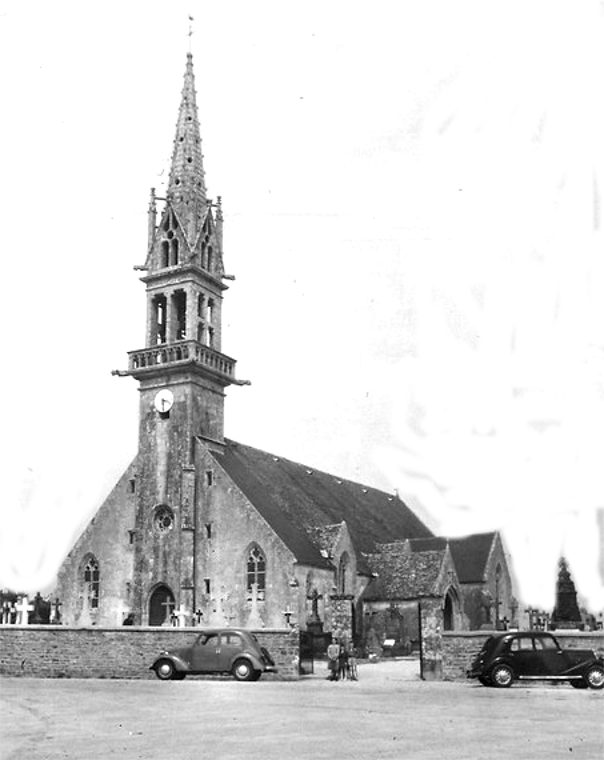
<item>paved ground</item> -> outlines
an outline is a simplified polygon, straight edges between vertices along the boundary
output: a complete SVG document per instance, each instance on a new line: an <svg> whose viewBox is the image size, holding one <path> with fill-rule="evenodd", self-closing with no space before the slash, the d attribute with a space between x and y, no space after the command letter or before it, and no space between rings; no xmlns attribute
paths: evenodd
<svg viewBox="0 0 604 760"><path fill-rule="evenodd" d="M110 758L180 760L207 758L213 760L304 760L373 758L470 760L513 757L517 760L571 758L589 760L604 757L604 691L576 690L567 685L515 686L507 690L488 689L473 682L451 683L419 681L416 662L392 661L360 666L358 682L326 682L323 671L297 682L238 683L231 680L188 679L182 682L85 680L1 679L0 684L0 759L5 760L106 760Z"/></svg>

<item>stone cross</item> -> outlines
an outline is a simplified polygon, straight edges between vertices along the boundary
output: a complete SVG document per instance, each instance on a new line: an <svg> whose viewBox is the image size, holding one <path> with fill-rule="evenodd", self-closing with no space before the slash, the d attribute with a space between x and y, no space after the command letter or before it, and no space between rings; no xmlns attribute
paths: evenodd
<svg viewBox="0 0 604 760"><path fill-rule="evenodd" d="M215 608L212 613L210 622L212 625L221 626L228 624L228 622L224 614L222 607L223 598L218 594L214 599L214 596L211 600L215 602Z"/></svg>
<svg viewBox="0 0 604 760"><path fill-rule="evenodd" d="M59 601L58 596L54 601L52 605L52 615L49 621L55 625L60 625L61 621L61 614L60 609L63 605L63 603Z"/></svg>
<svg viewBox="0 0 604 760"><path fill-rule="evenodd" d="M34 610L34 606L29 603L27 595L24 595L20 600L15 607L18 616L17 619L17 624L22 625L28 625L28 613Z"/></svg>
<svg viewBox="0 0 604 760"><path fill-rule="evenodd" d="M165 602L161 602L161 606L165 607L165 617L162 626L171 626L171 619L174 608L174 601L168 598Z"/></svg>
<svg viewBox="0 0 604 760"><path fill-rule="evenodd" d="M252 583L251 586L252 595L251 602L251 611L247 623L247 627L252 628L264 627L259 613L258 604L258 583Z"/></svg>
<svg viewBox="0 0 604 760"><path fill-rule="evenodd" d="M312 609L311 614L309 617L308 622L320 622L320 619L318 611L318 603L323 597L315 587L312 592L306 597L311 601L312 605Z"/></svg>
<svg viewBox="0 0 604 760"><path fill-rule="evenodd" d="M200 625L202 617L203 617L203 612L201 609L197 609L195 613L194 612L196 620L198 626Z"/></svg>

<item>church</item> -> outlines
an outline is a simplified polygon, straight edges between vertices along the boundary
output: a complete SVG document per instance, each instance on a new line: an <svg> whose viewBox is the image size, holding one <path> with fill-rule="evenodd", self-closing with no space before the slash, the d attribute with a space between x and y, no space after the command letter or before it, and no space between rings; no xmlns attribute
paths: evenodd
<svg viewBox="0 0 604 760"><path fill-rule="evenodd" d="M399 609L397 620L404 618L406 607L428 599L443 628L492 627L513 616L512 581L498 533L453 540L436 537L400 497L329 474L225 438L224 426L225 390L238 383L235 360L222 352L222 306L229 279L223 264L223 216L220 197L212 201L206 190L192 57L188 53L166 196L158 199L152 189L148 215L148 252L141 279L146 288L146 334L144 347L129 352L127 369L115 374L134 378L139 384L139 433L137 454L59 568L57 590L63 624L79 626L119 626L127 617L139 626L241 626L254 629L298 626L302 632L328 636L335 633L360 640L371 630L390 635L384 610Z"/></svg>

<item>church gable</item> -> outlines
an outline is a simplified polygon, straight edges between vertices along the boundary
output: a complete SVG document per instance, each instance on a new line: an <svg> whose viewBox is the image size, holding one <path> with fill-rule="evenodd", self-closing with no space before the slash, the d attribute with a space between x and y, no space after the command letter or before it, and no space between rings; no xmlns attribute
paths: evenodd
<svg viewBox="0 0 604 760"><path fill-rule="evenodd" d="M478 583L486 581L487 565L497 533L490 532L457 538L450 538L449 542L459 577L461 583Z"/></svg>
<svg viewBox="0 0 604 760"><path fill-rule="evenodd" d="M220 238L220 221L215 221L211 206L208 206L206 213L192 251L192 262L199 267L215 277L221 277L224 273L224 269L222 255L222 246Z"/></svg>
<svg viewBox="0 0 604 760"><path fill-rule="evenodd" d="M56 593L61 603L61 615L65 624L88 625L120 625L131 607L135 514L136 466L134 461L122 476L74 545L59 570Z"/></svg>
<svg viewBox="0 0 604 760"><path fill-rule="evenodd" d="M155 229L149 252L149 256L145 266L148 271L152 272L189 263L190 253L184 230L176 212L170 204L166 204L159 223Z"/></svg>

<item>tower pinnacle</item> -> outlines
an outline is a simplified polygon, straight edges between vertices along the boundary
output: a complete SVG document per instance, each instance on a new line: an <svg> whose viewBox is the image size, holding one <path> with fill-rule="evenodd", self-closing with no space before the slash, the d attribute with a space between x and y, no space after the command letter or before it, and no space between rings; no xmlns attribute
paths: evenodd
<svg viewBox="0 0 604 760"><path fill-rule="evenodd" d="M189 243L193 244L203 221L208 205L205 181L194 77L192 54L188 52L187 61L176 128L167 194L186 231Z"/></svg>

